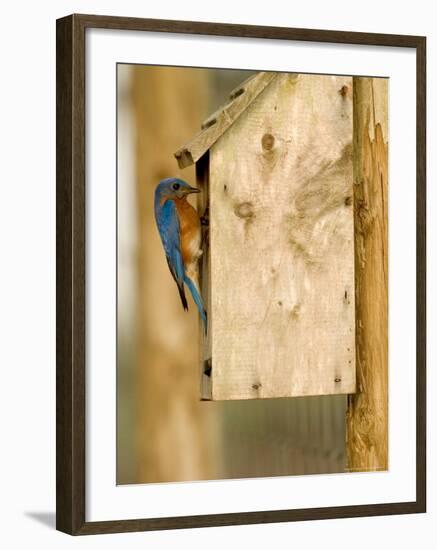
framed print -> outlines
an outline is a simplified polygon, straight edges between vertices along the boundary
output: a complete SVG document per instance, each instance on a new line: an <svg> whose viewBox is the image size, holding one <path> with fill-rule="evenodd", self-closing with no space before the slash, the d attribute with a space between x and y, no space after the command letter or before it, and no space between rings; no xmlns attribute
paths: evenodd
<svg viewBox="0 0 437 550"><path fill-rule="evenodd" d="M57 529L73 535L412 513L426 511L425 245L426 199L426 42L424 37L79 15L57 20Z"/></svg>

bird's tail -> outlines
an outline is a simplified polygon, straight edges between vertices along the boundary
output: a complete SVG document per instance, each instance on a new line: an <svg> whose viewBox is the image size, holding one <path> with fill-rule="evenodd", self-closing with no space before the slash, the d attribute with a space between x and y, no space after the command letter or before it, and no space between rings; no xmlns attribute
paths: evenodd
<svg viewBox="0 0 437 550"><path fill-rule="evenodd" d="M177 286L181 300L183 306L183 310L188 311L188 305L187 300L185 294L183 283L181 285L177 284Z"/></svg>
<svg viewBox="0 0 437 550"><path fill-rule="evenodd" d="M187 285L192 295L194 301L198 309L204 324L205 332L206 334L207 328L207 314L203 304L202 299L199 292L194 283L186 274L184 277L184 281Z"/></svg>

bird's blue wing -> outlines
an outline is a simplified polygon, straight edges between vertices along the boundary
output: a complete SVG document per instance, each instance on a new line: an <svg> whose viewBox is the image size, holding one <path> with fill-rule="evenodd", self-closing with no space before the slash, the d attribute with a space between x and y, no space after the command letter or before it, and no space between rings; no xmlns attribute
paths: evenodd
<svg viewBox="0 0 437 550"><path fill-rule="evenodd" d="M161 237L166 255L171 265L171 268L177 280L182 282L184 277L184 269L181 251L180 236L180 226L176 208L173 201L167 200L158 213L157 220L158 227Z"/></svg>
<svg viewBox="0 0 437 550"><path fill-rule="evenodd" d="M180 229L179 220L175 204L172 200L167 200L164 204L155 211L156 220L170 270L177 284L184 309L188 309L183 286L184 282L185 271L181 252L180 235Z"/></svg>

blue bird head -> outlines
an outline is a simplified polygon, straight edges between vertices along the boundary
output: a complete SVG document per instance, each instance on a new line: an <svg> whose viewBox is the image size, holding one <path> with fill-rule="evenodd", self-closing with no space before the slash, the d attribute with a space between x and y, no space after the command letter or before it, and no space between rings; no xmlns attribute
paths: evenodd
<svg viewBox="0 0 437 550"><path fill-rule="evenodd" d="M191 186L186 182L178 178L166 178L161 181L158 185L155 192L155 196L160 198L164 197L168 197L170 199L180 199L192 193L198 193L201 191L199 189Z"/></svg>

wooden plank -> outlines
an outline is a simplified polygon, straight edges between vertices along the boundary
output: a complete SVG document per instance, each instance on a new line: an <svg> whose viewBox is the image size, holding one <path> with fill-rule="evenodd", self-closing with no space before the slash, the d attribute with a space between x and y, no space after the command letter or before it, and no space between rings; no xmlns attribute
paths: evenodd
<svg viewBox="0 0 437 550"><path fill-rule="evenodd" d="M231 92L229 102L207 118L202 125L202 130L189 142L177 151L175 155L180 168L189 166L200 159L245 110L250 104L270 83L275 78L277 73L270 73L260 72Z"/></svg>
<svg viewBox="0 0 437 550"><path fill-rule="evenodd" d="M352 152L352 78L342 77L280 74L210 150L210 253L211 271L210 332L212 356L212 400L239 399L349 393L355 392L355 349Z"/></svg>
<svg viewBox="0 0 437 550"><path fill-rule="evenodd" d="M388 195L388 79L354 78L354 169L356 305L356 320L357 393L349 398L347 420L347 435L348 469L353 471L386 470L388 466L388 237L387 233L388 219L387 199Z"/></svg>
<svg viewBox="0 0 437 550"><path fill-rule="evenodd" d="M209 231L208 225L209 213L209 151L196 163L196 182L198 187L203 191L197 195L197 210L202 220L202 255L199 261L199 283L202 295L207 305L210 303L210 293L211 289L210 280L210 276ZM200 345L199 356L201 358L200 365L200 393L201 399L209 399L211 392L211 341L209 337L211 324L210 317L208 314L208 332L205 334L203 323L199 323L199 341Z"/></svg>

